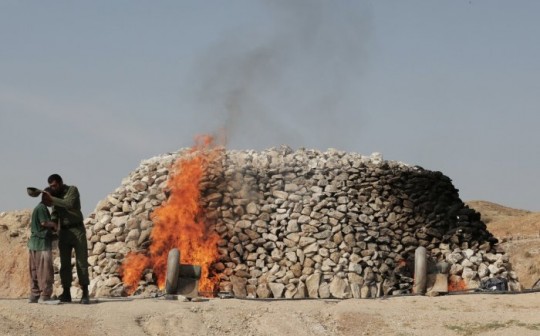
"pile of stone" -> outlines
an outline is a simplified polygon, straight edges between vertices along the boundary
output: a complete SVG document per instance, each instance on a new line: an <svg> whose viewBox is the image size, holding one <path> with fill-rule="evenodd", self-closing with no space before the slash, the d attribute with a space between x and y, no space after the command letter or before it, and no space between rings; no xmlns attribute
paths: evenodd
<svg viewBox="0 0 540 336"><path fill-rule="evenodd" d="M430 260L449 262L451 282L464 282L468 288L477 288L481 281L493 277L505 278L515 289L519 285L506 257L497 245L497 241L487 230L478 213L464 205L450 179L441 173L392 161L385 161L379 153L368 156L334 150L321 151L282 147L261 151L221 151L221 157L211 164L200 187L203 195L201 203L208 221L221 238L218 244L220 259L212 268L221 275L220 290L232 292L236 297L281 298L361 298L410 293L413 280L411 261L418 246L425 246ZM146 160L124 180L120 186L99 204L85 223L88 235L91 272L91 294L96 296L125 295L124 287L117 270L129 251L145 252L149 245L152 227L151 212L167 200L167 179L173 163L187 151L180 151ZM152 272L148 270L139 283L139 292L156 289Z"/></svg>

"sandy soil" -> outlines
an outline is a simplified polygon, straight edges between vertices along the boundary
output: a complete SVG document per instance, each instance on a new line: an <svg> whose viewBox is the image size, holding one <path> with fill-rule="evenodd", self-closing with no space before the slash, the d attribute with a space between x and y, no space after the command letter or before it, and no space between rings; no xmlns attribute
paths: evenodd
<svg viewBox="0 0 540 336"><path fill-rule="evenodd" d="M0 297L6 297L15 298L27 296L29 292L28 257L28 252L26 244L29 236L29 230L30 210L22 210L11 212L0 212Z"/></svg>
<svg viewBox="0 0 540 336"><path fill-rule="evenodd" d="M540 293L514 294L475 294L449 295L436 297L412 296L365 300L262 300L208 299L201 302L185 302L166 300L162 298L94 299L91 305L70 304L48 305L27 303L25 298L28 293L26 238L27 211L0 213L0 335L132 335L283 335L287 336L310 335L540 335ZM474 208L486 207L488 229L505 242L504 244L526 289L540 273L540 238L537 234L540 221L537 213L511 209L485 202Z"/></svg>
<svg viewBox="0 0 540 336"><path fill-rule="evenodd" d="M0 328L5 334L22 335L132 335L295 335L503 335L540 335L540 293L504 295L482 294L456 295L436 297L414 296L366 300L274 300L264 301L258 300L212 299L201 302L184 302L159 299L138 299L130 301L96 302L90 305L70 304L50 305L25 303L22 299L0 300Z"/></svg>

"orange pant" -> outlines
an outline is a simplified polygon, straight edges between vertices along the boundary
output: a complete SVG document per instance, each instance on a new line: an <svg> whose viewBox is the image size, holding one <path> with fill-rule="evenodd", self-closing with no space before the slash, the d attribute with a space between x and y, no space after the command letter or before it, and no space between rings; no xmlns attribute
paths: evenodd
<svg viewBox="0 0 540 336"><path fill-rule="evenodd" d="M52 295L54 278L53 262L52 257L52 250L36 251L29 250L29 265L30 279L31 295L34 297L40 297L48 298Z"/></svg>

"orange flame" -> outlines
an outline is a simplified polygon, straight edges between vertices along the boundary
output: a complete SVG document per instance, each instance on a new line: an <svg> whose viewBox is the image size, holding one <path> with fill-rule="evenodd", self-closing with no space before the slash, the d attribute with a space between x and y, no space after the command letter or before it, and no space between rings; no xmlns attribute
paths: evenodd
<svg viewBox="0 0 540 336"><path fill-rule="evenodd" d="M463 291L468 289L466 284L464 280L462 279L458 280L458 281L449 279L451 280L448 283L448 291L450 292L459 291Z"/></svg>
<svg viewBox="0 0 540 336"><path fill-rule="evenodd" d="M166 203L155 210L151 216L154 223L148 257L144 256L131 254L127 256L122 265L121 272L125 286L130 294L136 289L144 268L152 268L157 278L158 287L163 289L165 284L168 254L171 249L176 248L180 250L181 263L199 265L201 266L201 277L199 281L199 291L206 292L213 292L219 281L219 276L210 273L210 267L219 257L217 246L219 235L210 229L208 224L204 222L200 201L201 192L199 186L210 163L218 158L220 152L215 148L211 148L213 140L210 136L197 137L195 145L188 154L181 157L176 161L172 172L167 183L170 195Z"/></svg>
<svg viewBox="0 0 540 336"><path fill-rule="evenodd" d="M140 254L133 253L129 253L124 260L124 261L120 270L124 283L130 284L129 288L130 287L135 289L139 281L144 270L149 266L150 260L147 256ZM124 266L129 265L129 268Z"/></svg>

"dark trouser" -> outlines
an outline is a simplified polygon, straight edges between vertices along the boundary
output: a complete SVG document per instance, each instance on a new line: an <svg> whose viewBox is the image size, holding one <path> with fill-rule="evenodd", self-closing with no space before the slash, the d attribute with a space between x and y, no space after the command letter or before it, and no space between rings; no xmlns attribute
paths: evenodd
<svg viewBox="0 0 540 336"><path fill-rule="evenodd" d="M72 282L72 275L71 260L72 250L75 249L76 269L80 285L85 286L89 285L88 261L87 240L84 225L81 223L80 225L72 227L62 227L59 233L59 239L58 244L61 264L60 273L61 282L63 287L70 287Z"/></svg>
<svg viewBox="0 0 540 336"><path fill-rule="evenodd" d="M52 251L50 250L37 251L29 250L29 266L30 278L31 294L34 298L40 296L48 298L51 296L53 289L54 275L52 255Z"/></svg>

